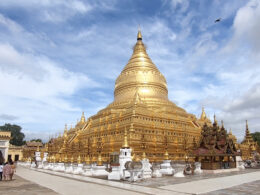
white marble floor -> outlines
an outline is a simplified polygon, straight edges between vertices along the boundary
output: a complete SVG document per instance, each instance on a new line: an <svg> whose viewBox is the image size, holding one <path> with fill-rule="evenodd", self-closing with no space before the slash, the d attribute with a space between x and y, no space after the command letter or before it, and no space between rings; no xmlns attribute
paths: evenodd
<svg viewBox="0 0 260 195"><path fill-rule="evenodd" d="M203 179L189 182L163 186L157 187L149 187L145 186L126 183L105 180L91 177L87 177L79 175L75 175L52 171L40 169L33 169L35 170L19 167L17 171L17 175L43 186L53 190L61 194L78 194L85 190L91 194L135 194L160 194L164 195L169 194L175 195L186 194L200 194L214 191L222 189L228 188L246 183L255 181L260 180L260 171L256 171L248 173L232 175L231 176L219 177L207 179Z"/></svg>

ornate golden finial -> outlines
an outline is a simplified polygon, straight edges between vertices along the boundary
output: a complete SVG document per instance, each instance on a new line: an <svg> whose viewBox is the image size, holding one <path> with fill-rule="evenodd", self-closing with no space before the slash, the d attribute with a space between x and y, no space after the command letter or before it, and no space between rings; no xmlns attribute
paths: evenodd
<svg viewBox="0 0 260 195"><path fill-rule="evenodd" d="M139 27L137 36L137 40L142 40L142 36L140 28L140 25Z"/></svg>
<svg viewBox="0 0 260 195"><path fill-rule="evenodd" d="M146 155L145 151L143 151L142 158L142 159L146 159Z"/></svg>
<svg viewBox="0 0 260 195"><path fill-rule="evenodd" d="M202 107L202 111L200 119L203 120L207 118L204 108L205 107Z"/></svg>
<svg viewBox="0 0 260 195"><path fill-rule="evenodd" d="M74 163L74 159L73 154L71 158L71 163Z"/></svg>
<svg viewBox="0 0 260 195"><path fill-rule="evenodd" d="M167 149L166 150L164 154L164 160L169 160L169 155Z"/></svg>
<svg viewBox="0 0 260 195"><path fill-rule="evenodd" d="M85 119L84 112L82 112L81 121L81 123L85 123Z"/></svg>
<svg viewBox="0 0 260 195"><path fill-rule="evenodd" d="M127 136L127 130L125 126L124 137L124 139L123 146L121 147L125 148L129 148Z"/></svg>
<svg viewBox="0 0 260 195"><path fill-rule="evenodd" d="M67 137L67 130L68 132L67 128L67 124L65 124L64 133L64 137Z"/></svg>
<svg viewBox="0 0 260 195"><path fill-rule="evenodd" d="M64 160L65 164L66 163L68 162L68 158L66 153Z"/></svg>
<svg viewBox="0 0 260 195"><path fill-rule="evenodd" d="M232 135L232 131L230 127L229 134Z"/></svg>
<svg viewBox="0 0 260 195"><path fill-rule="evenodd" d="M224 128L224 123L222 119L221 122L222 128Z"/></svg>
<svg viewBox="0 0 260 195"><path fill-rule="evenodd" d="M78 155L77 162L79 164L81 164L81 157L82 156Z"/></svg>
<svg viewBox="0 0 260 195"><path fill-rule="evenodd" d="M101 151L98 155L97 167L98 166L102 166L103 164L102 160Z"/></svg>
<svg viewBox="0 0 260 195"><path fill-rule="evenodd" d="M85 156L85 162L88 166L90 163L90 158L88 154L86 158Z"/></svg>

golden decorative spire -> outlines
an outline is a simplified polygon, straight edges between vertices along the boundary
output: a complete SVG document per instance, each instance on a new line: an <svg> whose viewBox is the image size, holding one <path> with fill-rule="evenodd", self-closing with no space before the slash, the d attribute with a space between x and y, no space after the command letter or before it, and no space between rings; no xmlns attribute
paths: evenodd
<svg viewBox="0 0 260 195"><path fill-rule="evenodd" d="M167 149L166 150L164 154L164 160L169 160L169 155Z"/></svg>
<svg viewBox="0 0 260 195"><path fill-rule="evenodd" d="M99 153L98 156L97 166L102 166L103 164L101 153Z"/></svg>
<svg viewBox="0 0 260 195"><path fill-rule="evenodd" d="M67 128L67 124L65 124L65 127L63 136L66 138L67 136L67 130L68 132Z"/></svg>
<svg viewBox="0 0 260 195"><path fill-rule="evenodd" d="M204 107L202 107L202 111L200 119L203 120L207 119L206 112L205 114Z"/></svg>
<svg viewBox="0 0 260 195"><path fill-rule="evenodd" d="M90 158L88 154L87 157L85 158L85 162L88 166L90 163Z"/></svg>
<svg viewBox="0 0 260 195"><path fill-rule="evenodd" d="M84 112L82 112L81 121L81 123L85 123L85 119Z"/></svg>
<svg viewBox="0 0 260 195"><path fill-rule="evenodd" d="M127 130L125 126L124 136L124 140L122 148L129 148L127 136Z"/></svg>
<svg viewBox="0 0 260 195"><path fill-rule="evenodd" d="M137 37L137 40L142 40L142 36L141 31L139 26Z"/></svg>
<svg viewBox="0 0 260 195"><path fill-rule="evenodd" d="M142 158L142 159L146 159L146 155L145 151L143 151Z"/></svg>
<svg viewBox="0 0 260 195"><path fill-rule="evenodd" d="M68 158L66 154L65 156L64 161L66 164L68 162Z"/></svg>
<svg viewBox="0 0 260 195"><path fill-rule="evenodd" d="M79 164L81 164L81 157L82 156L78 155L77 162Z"/></svg>

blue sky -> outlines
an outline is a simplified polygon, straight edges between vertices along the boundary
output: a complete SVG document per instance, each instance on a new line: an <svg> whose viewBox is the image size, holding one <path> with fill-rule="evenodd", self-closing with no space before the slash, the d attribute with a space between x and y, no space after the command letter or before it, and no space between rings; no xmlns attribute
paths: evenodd
<svg viewBox="0 0 260 195"><path fill-rule="evenodd" d="M50 136L63 131L64 124L75 125L83 110L89 117L113 101L114 82L131 56L132 48L136 41L138 24L141 28L144 42L147 46L147 51L153 61L165 76L168 84L169 98L178 105L197 116L201 113L201 107L204 106L208 116L212 119L214 112L219 120L223 120L227 129L232 128L232 132L241 140L245 131L245 120L248 119L251 132L260 131L260 31L260 0L247 1L243 0L230 1L220 0L213 1L163 0L133 0L88 1L78 0L1 0L0 7L0 124L13 123L21 125L28 139L40 137L46 139ZM219 17L223 18L218 24L213 21Z"/></svg>

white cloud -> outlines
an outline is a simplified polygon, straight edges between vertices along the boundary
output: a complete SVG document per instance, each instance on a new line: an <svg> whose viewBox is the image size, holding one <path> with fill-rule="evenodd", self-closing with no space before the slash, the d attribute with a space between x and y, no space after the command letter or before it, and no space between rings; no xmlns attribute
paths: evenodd
<svg viewBox="0 0 260 195"><path fill-rule="evenodd" d="M86 76L80 73L69 72L68 70L60 67L54 62L45 57L28 54L19 52L10 45L4 44L0 44L0 103L1 115L14 115L18 117L14 122L25 124L27 123L52 124L56 121L56 124L62 124L67 120L71 120L72 113L80 113L83 109L70 102L70 99L79 89L97 87L97 84ZM1 122L5 122L7 120L2 118Z"/></svg>

